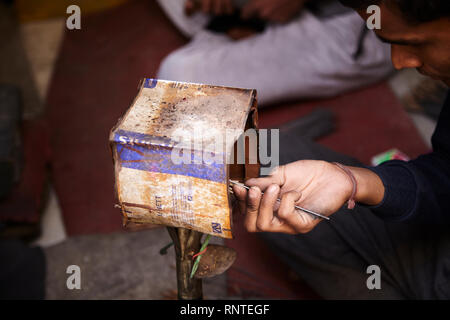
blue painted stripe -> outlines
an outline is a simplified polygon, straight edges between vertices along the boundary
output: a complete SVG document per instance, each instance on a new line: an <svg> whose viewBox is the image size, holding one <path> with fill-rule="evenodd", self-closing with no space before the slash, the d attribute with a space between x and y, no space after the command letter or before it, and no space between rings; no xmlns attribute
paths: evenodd
<svg viewBox="0 0 450 320"><path fill-rule="evenodd" d="M114 141L121 144L132 144L153 145L168 146L172 146L173 144L172 140L166 137L161 137L140 133L130 131L122 130L116 130L114 137Z"/></svg>
<svg viewBox="0 0 450 320"><path fill-rule="evenodd" d="M144 87L147 88L152 88L156 87L158 81L157 79L147 78L146 78L144 82Z"/></svg>
<svg viewBox="0 0 450 320"><path fill-rule="evenodd" d="M191 152L191 164L174 164L171 159L172 147L151 144L143 145L130 144L126 143L122 144L121 141L132 138L136 139L138 138L144 141L150 141L156 137L119 130L116 134L115 140L118 142L116 146L119 157L119 161L123 167L146 171L181 175L194 177L222 183L226 183L226 175L225 164L207 164L203 163L199 164L194 163L196 159L201 159L201 152L197 153ZM118 134L122 140L117 139Z"/></svg>

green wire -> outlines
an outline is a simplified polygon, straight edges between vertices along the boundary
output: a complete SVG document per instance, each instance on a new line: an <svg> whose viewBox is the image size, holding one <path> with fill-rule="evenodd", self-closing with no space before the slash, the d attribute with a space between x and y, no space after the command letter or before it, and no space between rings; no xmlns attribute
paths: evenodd
<svg viewBox="0 0 450 320"><path fill-rule="evenodd" d="M198 268L199 263L202 255L198 255L200 256L197 256L193 266L192 269L191 276L190 274L190 279L192 279L196 272ZM205 249L208 244L211 237L211 236L212 235L208 234L199 252L201 252Z"/></svg>

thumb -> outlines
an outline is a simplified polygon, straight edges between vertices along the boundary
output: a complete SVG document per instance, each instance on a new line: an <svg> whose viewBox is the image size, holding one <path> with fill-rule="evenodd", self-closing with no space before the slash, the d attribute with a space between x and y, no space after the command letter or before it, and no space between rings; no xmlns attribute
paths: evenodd
<svg viewBox="0 0 450 320"><path fill-rule="evenodd" d="M276 184L281 188L284 184L286 180L285 177L285 166L284 165L278 167L274 169L270 175L266 177L248 179L245 183L246 185L252 187L252 186L256 186L261 189L260 190L264 191L266 188L272 184Z"/></svg>

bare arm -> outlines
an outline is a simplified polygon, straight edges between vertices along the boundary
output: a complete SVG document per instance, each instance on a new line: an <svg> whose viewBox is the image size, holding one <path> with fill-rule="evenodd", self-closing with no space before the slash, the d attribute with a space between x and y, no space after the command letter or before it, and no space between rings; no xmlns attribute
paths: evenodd
<svg viewBox="0 0 450 320"><path fill-rule="evenodd" d="M308 214L295 209L295 204L329 216L336 212L345 204L352 194L353 184L348 176L342 169L335 165L324 161L302 160L280 167L269 177L250 179L245 183L252 188L247 192L244 188L237 186L232 187L238 201L241 213L245 214L245 226L249 232L263 231L268 232L279 232L291 234L310 232L321 220L315 219ZM384 196L384 187L380 178L370 170L364 168L348 167L357 180L357 192L355 196L355 201L369 205L376 205L382 201ZM276 200L280 198L280 203Z"/></svg>

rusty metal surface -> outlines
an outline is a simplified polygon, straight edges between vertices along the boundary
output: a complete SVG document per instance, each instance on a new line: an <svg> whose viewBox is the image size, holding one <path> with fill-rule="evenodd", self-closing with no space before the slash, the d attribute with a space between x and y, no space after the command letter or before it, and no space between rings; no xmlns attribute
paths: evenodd
<svg viewBox="0 0 450 320"><path fill-rule="evenodd" d="M194 131L202 132L203 150L216 141L213 139L227 130L234 129L243 130L256 94L256 90L219 87L215 86L158 80L156 83L150 82L146 79L136 100L120 124L120 129L133 132L140 133L155 137L165 137L178 142L188 142ZM232 147L234 141L230 140L228 144L227 149ZM238 136L233 136L235 141Z"/></svg>
<svg viewBox="0 0 450 320"><path fill-rule="evenodd" d="M216 276L223 273L230 268L236 259L237 255L236 251L232 248L214 244L208 244L207 251L203 254L199 264L198 269L194 277L199 279L203 278L208 278Z"/></svg>
<svg viewBox="0 0 450 320"><path fill-rule="evenodd" d="M111 131L110 140L115 167L117 197L125 220L138 224L158 224L191 229L226 238L232 238L228 186L229 166L224 162L242 130L246 127L247 119L252 109L256 109L255 90L231 88L157 80L153 79L145 79L142 83L140 90L132 105L121 120ZM187 143L191 145L193 134L202 135L200 143L194 141L190 163L175 164L171 158L171 153ZM196 160L206 151L213 152L215 156L223 159L222 163L207 163ZM219 154L213 147L218 136L227 137L222 143L224 152ZM257 120L257 113L252 111L250 121L253 126Z"/></svg>

